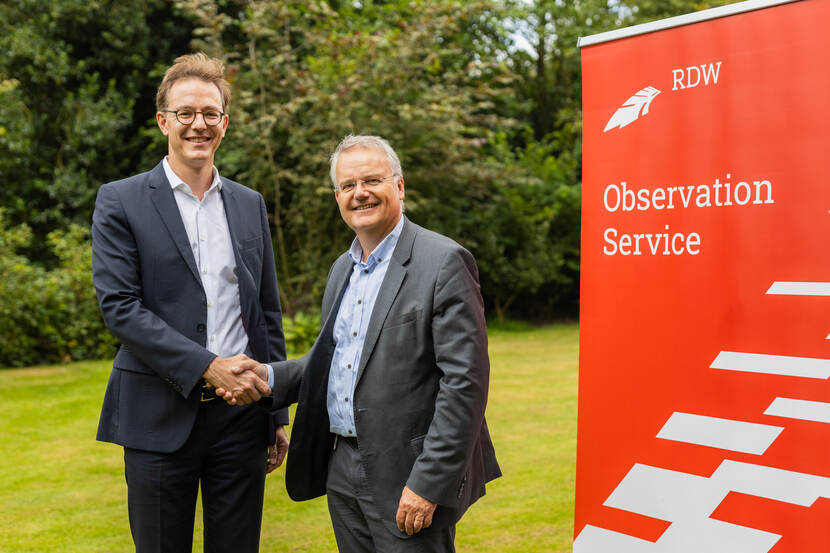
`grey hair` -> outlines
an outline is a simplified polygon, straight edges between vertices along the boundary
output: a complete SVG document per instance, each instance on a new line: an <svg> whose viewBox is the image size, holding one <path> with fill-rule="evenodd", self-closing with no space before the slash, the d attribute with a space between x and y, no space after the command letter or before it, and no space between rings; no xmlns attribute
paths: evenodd
<svg viewBox="0 0 830 553"><path fill-rule="evenodd" d="M400 160L388 141L379 136L365 135L355 135L349 134L342 139L330 157L330 176L334 189L337 190L336 173L336 169L339 157L342 153L356 147L378 150L385 153L389 166L393 173L402 178L403 176Z"/></svg>

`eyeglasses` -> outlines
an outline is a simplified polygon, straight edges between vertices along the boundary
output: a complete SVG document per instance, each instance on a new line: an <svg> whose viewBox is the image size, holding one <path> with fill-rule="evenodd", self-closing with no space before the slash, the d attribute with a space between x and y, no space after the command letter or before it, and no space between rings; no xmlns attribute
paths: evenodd
<svg viewBox="0 0 830 553"><path fill-rule="evenodd" d="M335 191L340 191L348 194L353 192L359 184L368 189L372 189L378 186L388 179L397 176L395 173L382 177L372 177L364 179L357 179L353 181L348 181L335 186Z"/></svg>
<svg viewBox="0 0 830 553"><path fill-rule="evenodd" d="M161 111L165 113L174 113L178 122L183 125L189 125L194 122L197 114L202 114L205 124L209 126L215 126L220 123L225 113L215 110L198 111L188 108L184 108L177 110L172 110L166 109Z"/></svg>

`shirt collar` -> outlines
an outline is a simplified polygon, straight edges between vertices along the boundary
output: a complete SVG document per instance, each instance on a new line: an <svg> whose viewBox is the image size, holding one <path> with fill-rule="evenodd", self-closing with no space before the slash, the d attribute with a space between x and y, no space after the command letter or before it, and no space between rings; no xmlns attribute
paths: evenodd
<svg viewBox="0 0 830 553"><path fill-rule="evenodd" d="M362 248L357 237L355 237L349 250L349 255L353 263L364 265L368 268L373 268L376 264L388 259L392 254L400 236L402 230L404 218L401 214L399 221L393 229L369 255L365 263L362 262L363 252Z"/></svg>
<svg viewBox="0 0 830 553"><path fill-rule="evenodd" d="M168 162L168 156L165 156L162 162L164 170L171 188L174 190L184 185L186 190L190 192L190 187L173 171ZM222 188L222 183L217 168L213 165L213 181L208 191L212 190L215 186L220 192Z"/></svg>

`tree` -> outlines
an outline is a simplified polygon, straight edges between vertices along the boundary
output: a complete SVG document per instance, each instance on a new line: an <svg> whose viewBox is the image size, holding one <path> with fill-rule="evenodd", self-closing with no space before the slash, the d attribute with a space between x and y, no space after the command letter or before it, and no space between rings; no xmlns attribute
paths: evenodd
<svg viewBox="0 0 830 553"><path fill-rule="evenodd" d="M687 14L724 5L736 3L741 0L621 0L621 4L631 9L631 20L637 23L641 23L676 16Z"/></svg>
<svg viewBox="0 0 830 553"><path fill-rule="evenodd" d="M498 33L498 7L487 1L387 2L333 5L323 2L248 2L237 24L219 9L205 8L205 2L191 0L180 5L212 15L201 22L203 36L198 45L226 58L234 75L235 95L230 138L223 147L222 162L237 178L265 194L271 212L283 300L289 310L316 308L330 263L346 248L352 235L340 220L328 178L328 154L346 133L379 134L389 139L401 155L407 186L407 207L412 218L463 242L471 244L470 229L463 221L473 203L488 194L486 173L495 171L489 164L480 163L490 127L509 127L512 122L492 112L492 99L509 91L509 72L493 55L492 41ZM227 42L227 36L245 36L244 45Z"/></svg>
<svg viewBox="0 0 830 553"><path fill-rule="evenodd" d="M175 14L165 0L150 0L140 3L123 0L16 0L0 4L0 202L12 224L27 222L35 234L31 248L35 261L56 260L48 248L44 237L55 228L64 228L72 221L87 227L99 184L135 172L148 141L141 129L155 113L153 99L159 75L156 68L169 63L173 53L183 50L190 36L191 24Z"/></svg>

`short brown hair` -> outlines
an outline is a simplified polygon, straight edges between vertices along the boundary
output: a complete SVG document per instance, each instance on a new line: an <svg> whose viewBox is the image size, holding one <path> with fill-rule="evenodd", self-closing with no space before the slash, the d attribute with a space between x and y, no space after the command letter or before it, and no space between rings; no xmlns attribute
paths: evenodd
<svg viewBox="0 0 830 553"><path fill-rule="evenodd" d="M180 56L174 60L174 64L168 68L156 94L156 106L159 111L167 107L167 94L175 81L188 78L197 78L216 85L222 98L222 111L226 112L231 96L231 87L224 77L224 64L221 60L209 57L200 51L199 53Z"/></svg>

